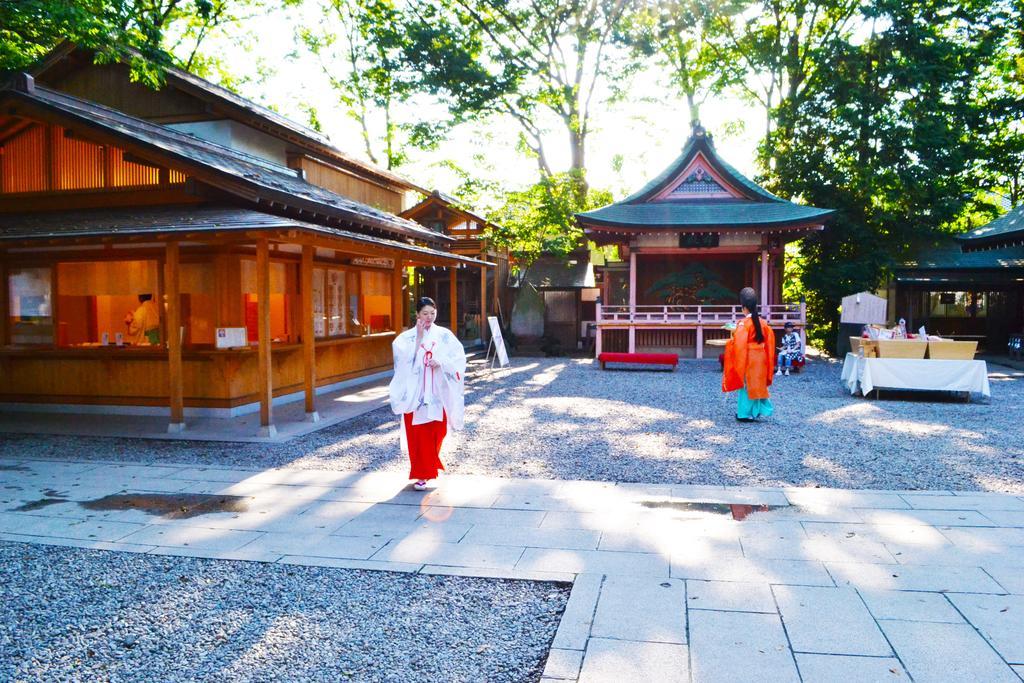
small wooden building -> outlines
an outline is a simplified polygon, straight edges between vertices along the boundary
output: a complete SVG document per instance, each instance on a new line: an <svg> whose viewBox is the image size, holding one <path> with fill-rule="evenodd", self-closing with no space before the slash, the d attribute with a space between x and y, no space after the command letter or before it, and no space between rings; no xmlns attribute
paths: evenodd
<svg viewBox="0 0 1024 683"><path fill-rule="evenodd" d="M667 169L634 194L618 202L576 216L588 237L599 245L617 245L624 260L595 269L603 300L597 310L596 351L672 351L684 356L703 358L707 341L728 336L721 326L739 316L738 291L751 285L760 292L762 314L774 328L793 321L803 334L806 314L802 303L782 301L785 245L823 227L832 211L793 203L770 194L730 166L717 154L710 135L697 123L680 156Z"/></svg>
<svg viewBox="0 0 1024 683"><path fill-rule="evenodd" d="M1024 205L1009 211L989 224L920 249L915 256L895 269L891 294L890 317L907 319L908 327L914 330L923 325L930 333L967 340L978 340L981 347L993 352L1002 352L1011 336L1024 334Z"/></svg>
<svg viewBox="0 0 1024 683"><path fill-rule="evenodd" d="M422 269L417 273L416 290L418 296L429 296L438 302L440 322L453 330L460 339L468 343L478 340L482 342L488 339L487 315L498 315L506 324L511 305L508 288L509 254L507 249L494 246L485 234L495 226L482 216L459 205L457 201L435 189L428 197L399 214L405 218L415 221L434 232L455 239L448 249L453 253L493 263L495 268L482 272L478 278L473 271L463 270L447 273L442 269ZM457 300L458 306L450 305Z"/></svg>
<svg viewBox="0 0 1024 683"><path fill-rule="evenodd" d="M69 411L86 410L169 415L170 431L183 429L188 415L227 416L258 410L263 431L272 434L274 402L303 399L309 419L317 419L315 394L391 368L391 341L406 322L405 295L414 267L478 270L477 282L493 264L449 252L453 238L331 189L332 183L400 203L403 191L387 173L347 166L268 115L261 130L232 119L217 119L234 134L282 152L281 158L233 147L165 123L158 123L38 83L25 73L0 92L0 324L0 406ZM253 104L239 116L258 116ZM132 329L141 318L147 320L146 329Z"/></svg>

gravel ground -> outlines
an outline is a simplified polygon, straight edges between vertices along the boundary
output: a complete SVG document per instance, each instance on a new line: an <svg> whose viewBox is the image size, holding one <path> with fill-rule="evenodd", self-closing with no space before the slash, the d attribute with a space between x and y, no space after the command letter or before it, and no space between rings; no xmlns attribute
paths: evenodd
<svg viewBox="0 0 1024 683"><path fill-rule="evenodd" d="M993 398L986 403L936 402L917 400L864 400L841 390L838 362L814 361L803 374L779 379L772 391L777 414L760 424L741 424L733 419L734 399L721 393L717 363L683 363L676 372L601 372L591 360L514 358L512 367L492 373L476 373L468 382L466 431L449 436L442 456L450 472L499 476L639 482L741 485L815 485L848 488L984 490L1024 493L1024 441L1020 418L1024 397L1024 373L991 366ZM386 408L278 446L3 435L0 457L32 456L103 460L188 463L247 468L283 466L348 470L403 470L408 466L399 453L397 419Z"/></svg>
<svg viewBox="0 0 1024 683"><path fill-rule="evenodd" d="M0 680L11 681L321 681L538 681L569 592L567 584L431 576L144 555L0 542L0 581L5 595L0 605Z"/></svg>

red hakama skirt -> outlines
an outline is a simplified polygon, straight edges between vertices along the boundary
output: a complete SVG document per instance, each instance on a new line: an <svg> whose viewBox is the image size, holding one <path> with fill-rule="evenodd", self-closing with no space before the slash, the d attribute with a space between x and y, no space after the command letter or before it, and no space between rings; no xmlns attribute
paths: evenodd
<svg viewBox="0 0 1024 683"><path fill-rule="evenodd" d="M421 480L430 480L436 478L439 470L445 469L439 457L443 441L447 432L447 417L445 413L441 421L433 421L417 425L412 425L413 413L404 413L404 422L410 460L410 479Z"/></svg>

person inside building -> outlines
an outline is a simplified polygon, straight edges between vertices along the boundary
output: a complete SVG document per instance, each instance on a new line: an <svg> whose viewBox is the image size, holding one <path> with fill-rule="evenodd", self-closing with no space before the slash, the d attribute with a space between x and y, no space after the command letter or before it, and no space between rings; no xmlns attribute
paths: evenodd
<svg viewBox="0 0 1024 683"><path fill-rule="evenodd" d="M128 328L128 341L134 345L158 345L160 341L160 324L159 309L152 300L152 294L138 294L139 305L133 313L128 313L125 319L125 323Z"/></svg>
<svg viewBox="0 0 1024 683"><path fill-rule="evenodd" d="M420 491L427 489L427 482L435 478L444 467L440 459L440 451L449 426L459 431L464 425L464 380L466 357L462 344L450 330L435 324L438 310L433 299L424 296L417 301L416 326L398 335L393 343L394 375L389 387L390 403L394 413L401 416L402 429L410 460L410 479L414 481L413 488Z"/></svg>
<svg viewBox="0 0 1024 683"><path fill-rule="evenodd" d="M792 368L802 364L803 360L803 348L800 336L796 331L792 322L786 322L784 326L784 332L778 354L776 376L781 375L789 375Z"/></svg>
<svg viewBox="0 0 1024 683"><path fill-rule="evenodd" d="M745 316L737 325L726 345L722 386L723 392L737 392L736 420L746 422L753 421L760 417L770 416L774 410L767 389L772 383L775 364L775 340L773 330L759 317L757 292L748 286L740 292L740 302Z"/></svg>

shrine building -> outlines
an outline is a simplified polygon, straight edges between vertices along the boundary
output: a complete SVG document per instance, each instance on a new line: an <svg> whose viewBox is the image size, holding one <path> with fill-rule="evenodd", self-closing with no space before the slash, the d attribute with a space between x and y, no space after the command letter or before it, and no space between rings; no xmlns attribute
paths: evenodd
<svg viewBox="0 0 1024 683"><path fill-rule="evenodd" d="M806 315L804 303L782 300L785 245L823 228L833 210L796 204L766 192L719 157L710 134L697 124L677 160L637 192L616 203L576 215L587 237L598 245L617 245L621 260L594 267L597 286L601 288L601 303L596 307L595 351L650 352L676 352L680 357L701 358L711 352L707 347L729 336L723 325L741 316L737 293L745 286L755 287L761 299L760 313L774 329L792 321L805 337Z"/></svg>

